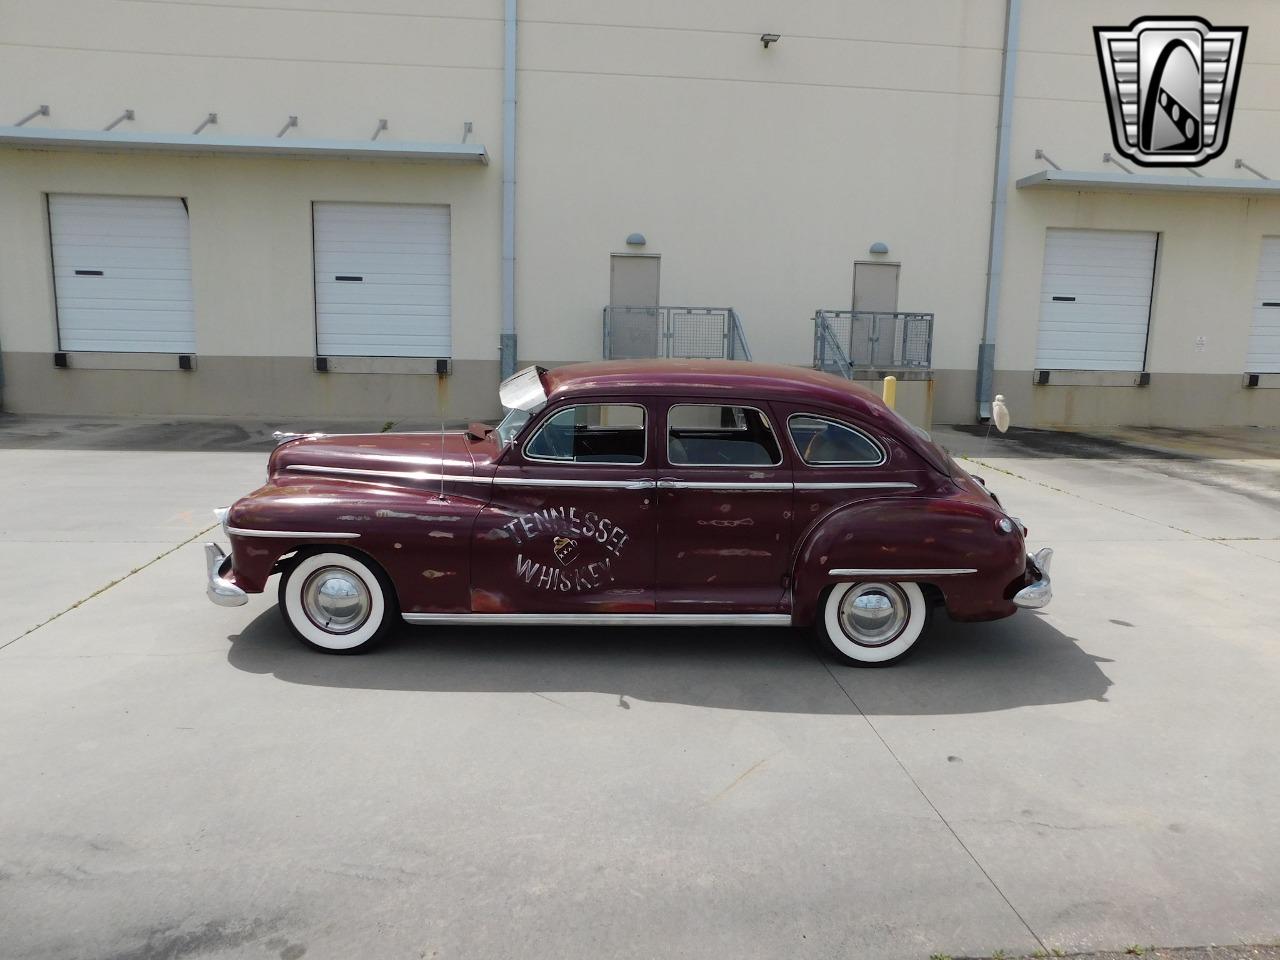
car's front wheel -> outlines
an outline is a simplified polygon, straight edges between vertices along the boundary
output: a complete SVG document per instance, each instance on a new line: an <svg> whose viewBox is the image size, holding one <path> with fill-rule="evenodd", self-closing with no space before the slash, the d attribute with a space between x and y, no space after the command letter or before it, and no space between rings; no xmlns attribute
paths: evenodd
<svg viewBox="0 0 1280 960"><path fill-rule="evenodd" d="M384 573L369 562L348 553L318 552L304 556L282 575L278 596L279 608L286 623L295 635L309 646L324 653L351 654L365 652L385 635L394 623L397 607L395 594Z"/></svg>
<svg viewBox="0 0 1280 960"><path fill-rule="evenodd" d="M925 631L930 617L931 607L919 585L913 582L865 581L836 584L828 591L816 624L818 636L824 646L842 662L857 666L883 666L901 659L909 654Z"/></svg>

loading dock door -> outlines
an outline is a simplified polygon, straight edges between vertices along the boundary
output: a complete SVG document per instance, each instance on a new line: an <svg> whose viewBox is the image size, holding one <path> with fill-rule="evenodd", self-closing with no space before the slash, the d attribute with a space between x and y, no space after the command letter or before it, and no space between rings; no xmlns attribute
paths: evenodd
<svg viewBox="0 0 1280 960"><path fill-rule="evenodd" d="M352 356L446 358L451 357L450 207L442 205L374 204L334 202L314 203L315 280L317 347L319 356Z"/></svg>
<svg viewBox="0 0 1280 960"><path fill-rule="evenodd" d="M1264 237L1255 291L1254 313L1248 346L1245 373L1280 373L1280 237Z"/></svg>
<svg viewBox="0 0 1280 960"><path fill-rule="evenodd" d="M1144 369L1157 241L1156 233L1048 228L1046 235L1036 366L1042 369L1063 369L1139 371Z"/></svg>
<svg viewBox="0 0 1280 960"><path fill-rule="evenodd" d="M191 353L196 352L188 214L181 199L174 197L131 197L51 194L48 203L60 350L69 351Z"/></svg>

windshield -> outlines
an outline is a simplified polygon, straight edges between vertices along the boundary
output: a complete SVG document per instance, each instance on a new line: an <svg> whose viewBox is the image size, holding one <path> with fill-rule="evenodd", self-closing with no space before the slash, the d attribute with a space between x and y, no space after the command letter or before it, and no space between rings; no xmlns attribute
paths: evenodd
<svg viewBox="0 0 1280 960"><path fill-rule="evenodd" d="M507 410L503 419L496 429L496 433L501 446L505 447L516 437L532 415L530 411L516 408Z"/></svg>
<svg viewBox="0 0 1280 960"><path fill-rule="evenodd" d="M499 385L499 399L504 411L504 418L495 430L500 443L504 447L514 439L532 416L546 405L547 395L541 377L544 370L536 366L530 366L506 379Z"/></svg>

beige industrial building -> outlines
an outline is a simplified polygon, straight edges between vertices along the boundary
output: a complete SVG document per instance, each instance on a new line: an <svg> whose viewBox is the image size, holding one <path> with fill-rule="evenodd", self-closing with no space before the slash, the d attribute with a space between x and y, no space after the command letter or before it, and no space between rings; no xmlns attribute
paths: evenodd
<svg viewBox="0 0 1280 960"><path fill-rule="evenodd" d="M1143 168L1116 153L1093 28L1187 13L1186 3L1043 0L647 0L2 0L0 21L0 404L11 412L337 418L493 416L503 369L640 353L735 356L836 369L865 379L896 371L915 419L972 423L1000 391L1022 424L1280 425L1280 179L1280 97L1280 5L1264 0L1221 0L1196 11L1219 25L1248 27L1227 146L1200 168Z"/></svg>

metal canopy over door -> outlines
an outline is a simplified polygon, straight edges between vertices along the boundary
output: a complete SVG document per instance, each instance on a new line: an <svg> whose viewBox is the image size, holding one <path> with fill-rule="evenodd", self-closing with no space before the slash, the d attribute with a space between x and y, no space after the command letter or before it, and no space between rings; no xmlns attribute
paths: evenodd
<svg viewBox="0 0 1280 960"><path fill-rule="evenodd" d="M188 213L181 198L68 195L50 194L48 204L60 349L66 351L194 353L195 339Z"/></svg>
<svg viewBox="0 0 1280 960"><path fill-rule="evenodd" d="M614 358L647 358L660 356L659 341L661 335L660 312L657 308L660 302L660 257L651 255L611 255L610 276L610 307L630 309L610 309L610 356Z"/></svg>
<svg viewBox="0 0 1280 960"><path fill-rule="evenodd" d="M1140 371L1144 368L1157 244L1157 233L1048 228L1046 235L1036 367L1043 369L1066 369Z"/></svg>
<svg viewBox="0 0 1280 960"><path fill-rule="evenodd" d="M1280 373L1280 237L1264 237L1255 290L1254 314L1248 346L1245 373Z"/></svg>
<svg viewBox="0 0 1280 960"><path fill-rule="evenodd" d="M323 356L359 356L447 358L451 356L450 213L449 206L316 202L314 206L315 282L318 355Z"/></svg>

